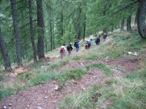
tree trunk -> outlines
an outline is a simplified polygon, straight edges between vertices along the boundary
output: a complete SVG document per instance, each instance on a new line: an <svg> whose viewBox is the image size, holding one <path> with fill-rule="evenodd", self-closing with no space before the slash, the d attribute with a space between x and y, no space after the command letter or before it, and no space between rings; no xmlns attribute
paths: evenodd
<svg viewBox="0 0 146 109"><path fill-rule="evenodd" d="M83 40L85 40L86 32L86 13L84 13L84 17L83 26Z"/></svg>
<svg viewBox="0 0 146 109"><path fill-rule="evenodd" d="M37 0L37 15L38 29L38 55L39 59L46 57L44 55L44 24L43 13L42 4L42 0Z"/></svg>
<svg viewBox="0 0 146 109"><path fill-rule="evenodd" d="M51 44L50 42L51 50L52 52L53 46L53 40L52 27L52 20L50 20L50 40ZM52 18L51 17L51 19L52 19Z"/></svg>
<svg viewBox="0 0 146 109"><path fill-rule="evenodd" d="M64 21L63 8L63 0L59 1L61 2L61 14L60 18L61 24L61 37L63 37L64 33L64 29L63 25Z"/></svg>
<svg viewBox="0 0 146 109"><path fill-rule="evenodd" d="M64 23L63 19L64 15L63 17L63 10L61 13L61 36L65 35L64 34L63 21Z"/></svg>
<svg viewBox="0 0 146 109"><path fill-rule="evenodd" d="M132 31L131 24L131 15L127 17L127 31L131 32Z"/></svg>
<svg viewBox="0 0 146 109"><path fill-rule="evenodd" d="M138 10L137 21L138 31L141 37L146 39L146 22L145 24L146 16L146 0L141 0L140 3Z"/></svg>
<svg viewBox="0 0 146 109"><path fill-rule="evenodd" d="M122 19L121 24L121 30L124 30L124 21L126 20Z"/></svg>
<svg viewBox="0 0 146 109"><path fill-rule="evenodd" d="M33 27L32 14L32 0L29 0L29 17L30 31L30 35L31 41L33 52L33 56L34 62L37 62L37 54L34 40L34 34Z"/></svg>
<svg viewBox="0 0 146 109"><path fill-rule="evenodd" d="M16 47L17 61L18 67L21 66L23 66L22 61L21 53L20 46L20 35L18 25L16 13L16 0L10 0L11 2L11 10L13 22L14 31L15 41L16 45L15 43Z"/></svg>
<svg viewBox="0 0 146 109"><path fill-rule="evenodd" d="M78 18L77 25L77 38L80 39L81 39L81 15L82 9L81 11L80 3L79 6L78 10L79 12L78 16L77 20Z"/></svg>
<svg viewBox="0 0 146 109"><path fill-rule="evenodd" d="M11 65L11 64L8 53L6 48L5 43L3 39L1 29L0 30L0 50L2 53L3 58L4 62L5 70L9 71L12 70Z"/></svg>

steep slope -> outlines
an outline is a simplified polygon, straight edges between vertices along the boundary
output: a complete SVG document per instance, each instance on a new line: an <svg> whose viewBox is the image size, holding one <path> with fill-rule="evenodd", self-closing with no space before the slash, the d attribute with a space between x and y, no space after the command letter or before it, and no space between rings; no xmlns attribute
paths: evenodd
<svg viewBox="0 0 146 109"><path fill-rule="evenodd" d="M65 109L79 109L77 108L89 109L100 108L98 109L113 108L127 108L132 107L141 108L141 109L145 107L146 93L145 88L146 79L146 75L144 71L146 71L143 67L146 63L145 60L145 56L144 52L146 51L145 41L142 40L137 37L137 33L130 34L128 33L114 33L113 36L109 36L106 42L102 41L100 46L92 45L91 49L87 50L82 49L77 53L73 53L72 56L67 56L63 59L58 58L58 52L51 54L52 58L50 62L42 62L36 67L30 71L20 75L15 79L17 84L21 84L19 85L12 86L19 89L27 88L12 95L13 96L3 98L1 102L1 107L3 108L7 107L13 109L56 109L60 108ZM135 107L135 103L138 96L140 102ZM131 38L132 34L136 37L135 39ZM131 101L124 100L128 97Z"/></svg>

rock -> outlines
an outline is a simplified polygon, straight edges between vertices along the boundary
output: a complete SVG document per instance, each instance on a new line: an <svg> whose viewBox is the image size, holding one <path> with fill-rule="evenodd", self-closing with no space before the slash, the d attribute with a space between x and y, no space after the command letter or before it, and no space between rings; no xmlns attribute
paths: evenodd
<svg viewBox="0 0 146 109"><path fill-rule="evenodd" d="M91 96L90 102L97 102L98 101L98 97L102 96L101 95L101 93L97 92Z"/></svg>
<svg viewBox="0 0 146 109"><path fill-rule="evenodd" d="M137 56L138 54L138 52L130 52L129 50L128 54L130 55L134 55Z"/></svg>
<svg viewBox="0 0 146 109"><path fill-rule="evenodd" d="M45 96L45 100L46 99L49 97Z"/></svg>
<svg viewBox="0 0 146 109"><path fill-rule="evenodd" d="M7 109L7 107L5 106L3 106L3 109Z"/></svg>
<svg viewBox="0 0 146 109"><path fill-rule="evenodd" d="M46 66L41 66L41 69L46 69L48 67Z"/></svg>
<svg viewBox="0 0 146 109"><path fill-rule="evenodd" d="M82 64L81 62L80 65L84 66L83 62Z"/></svg>
<svg viewBox="0 0 146 109"><path fill-rule="evenodd" d="M10 73L9 76L11 77L15 77L13 78L17 77L17 73Z"/></svg>
<svg viewBox="0 0 146 109"><path fill-rule="evenodd" d="M54 88L56 92L59 88L59 86L57 85L55 85L55 88Z"/></svg>
<svg viewBox="0 0 146 109"><path fill-rule="evenodd" d="M29 107L29 105L26 106Z"/></svg>
<svg viewBox="0 0 146 109"><path fill-rule="evenodd" d="M85 90L85 88L83 87L80 88L83 90Z"/></svg>
<svg viewBox="0 0 146 109"><path fill-rule="evenodd" d="M77 83L73 78L72 82L75 84L77 84Z"/></svg>
<svg viewBox="0 0 146 109"><path fill-rule="evenodd" d="M12 106L12 103L9 103L9 106Z"/></svg>
<svg viewBox="0 0 146 109"><path fill-rule="evenodd" d="M37 109L44 109L40 106L38 106Z"/></svg>

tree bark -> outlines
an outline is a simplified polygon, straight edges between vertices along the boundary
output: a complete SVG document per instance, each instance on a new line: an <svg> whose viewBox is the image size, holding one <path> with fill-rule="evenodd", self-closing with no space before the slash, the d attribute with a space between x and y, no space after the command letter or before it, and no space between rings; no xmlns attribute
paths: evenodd
<svg viewBox="0 0 146 109"><path fill-rule="evenodd" d="M38 49L38 58L40 59L45 57L44 52L44 24L43 13L42 4L42 0L37 0L37 15L38 29L38 47L37 45Z"/></svg>
<svg viewBox="0 0 146 109"><path fill-rule="evenodd" d="M29 0L29 17L30 31L30 35L31 41L33 52L33 58L34 62L37 62L37 54L34 40L34 34L33 27L32 14L32 0Z"/></svg>
<svg viewBox="0 0 146 109"><path fill-rule="evenodd" d="M121 22L121 30L124 30L124 21L126 20L122 19Z"/></svg>
<svg viewBox="0 0 146 109"><path fill-rule="evenodd" d="M81 16L82 10L80 6L80 2L79 4L78 9L79 14L78 12L77 25L77 38L80 39L81 39Z"/></svg>
<svg viewBox="0 0 146 109"><path fill-rule="evenodd" d="M146 17L145 18L146 14L146 0L139 0L139 6L137 16L137 21L138 31L141 37L142 38L146 39L146 25L145 21Z"/></svg>
<svg viewBox="0 0 146 109"><path fill-rule="evenodd" d="M53 46L53 39L52 26L52 20L50 20L50 40L51 44L50 42L51 50L52 52Z"/></svg>
<svg viewBox="0 0 146 109"><path fill-rule="evenodd" d="M132 31L131 24L131 15L127 17L127 31L131 32Z"/></svg>
<svg viewBox="0 0 146 109"><path fill-rule="evenodd" d="M16 51L17 59L18 68L20 66L23 66L22 61L21 53L20 46L20 35L19 31L17 18L16 13L16 0L10 0L11 4L11 10L13 22L14 31L15 41L16 45L15 43L16 47Z"/></svg>
<svg viewBox="0 0 146 109"><path fill-rule="evenodd" d="M2 53L2 55L3 57L5 70L10 71L12 70L11 65L11 64L8 53L6 48L5 43L3 39L1 29L0 30L0 50Z"/></svg>
<svg viewBox="0 0 146 109"><path fill-rule="evenodd" d="M83 26L83 40L85 40L86 32L86 13L84 13L84 17Z"/></svg>

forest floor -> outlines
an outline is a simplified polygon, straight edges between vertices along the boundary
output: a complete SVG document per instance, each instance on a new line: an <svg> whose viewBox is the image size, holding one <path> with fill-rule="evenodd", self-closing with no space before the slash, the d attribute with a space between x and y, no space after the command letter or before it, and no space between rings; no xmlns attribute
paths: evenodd
<svg viewBox="0 0 146 109"><path fill-rule="evenodd" d="M95 84L99 83L103 85L104 86L108 85L105 81L108 79L115 77L122 77L133 71L138 68L140 63L143 59L138 57L130 58L128 56L124 56L124 57L111 58L107 57L103 58L99 58L90 60L81 60L75 61L69 60L69 62L58 69L56 70L60 71L64 69L80 67L93 63L102 62L109 66L112 72L112 74L108 75L104 74L102 69L98 68L94 68L89 70L86 74L79 79L75 79L67 80L63 86L63 87L59 89L59 85L58 81L53 79L49 80L43 84L40 84L35 86L29 87L25 89L20 91L15 94L8 97L3 98L1 102L1 108L4 109L59 109L59 103L63 100L66 95L72 95L80 92L85 90L89 87ZM104 102L104 104L98 109L104 109L111 103L108 100ZM57 60L57 58L53 60L53 61Z"/></svg>

